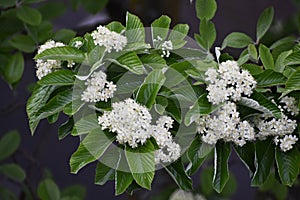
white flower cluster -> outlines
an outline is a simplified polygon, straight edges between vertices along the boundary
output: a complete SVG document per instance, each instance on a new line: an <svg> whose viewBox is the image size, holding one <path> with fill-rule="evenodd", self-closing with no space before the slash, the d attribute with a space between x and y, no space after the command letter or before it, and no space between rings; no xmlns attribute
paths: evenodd
<svg viewBox="0 0 300 200"><path fill-rule="evenodd" d="M216 144L218 140L222 139L227 142L231 141L240 146L243 146L247 141L251 141L255 139L255 135L254 128L246 121L241 121L239 116L239 112L237 112L236 104L231 102L226 102L223 106L214 113L209 115L200 117L196 122L198 126L198 132L202 134L202 139L205 143L212 144Z"/></svg>
<svg viewBox="0 0 300 200"><path fill-rule="evenodd" d="M284 104L283 109L287 110L286 111L291 113L291 115L295 115L295 116L299 114L299 108L298 108L296 99L294 97L290 97L286 96L282 98L280 102L281 103L283 103Z"/></svg>
<svg viewBox="0 0 300 200"><path fill-rule="evenodd" d="M182 190L175 190L177 191L173 192L169 198L169 200L205 200L207 199L203 196L199 194L194 195L192 192L190 192Z"/></svg>
<svg viewBox="0 0 300 200"><path fill-rule="evenodd" d="M286 115L282 114L282 118L278 119L272 118L270 121L270 117L260 116L262 117L257 119L256 118L255 123L259 131L256 137L261 140L265 139L266 137L270 136L274 137L274 141L277 146L278 144L282 151L287 151L293 148L293 146L297 141L298 140L297 136L291 135L293 133L297 126L297 124L296 120L292 120L287 117Z"/></svg>
<svg viewBox="0 0 300 200"><path fill-rule="evenodd" d="M162 52L161 57L169 57L170 55L170 51L173 50L173 43L169 40L165 41L161 44L161 47ZM157 39L153 39L154 45L155 46L160 46L160 45L157 44L160 44L162 42L162 38L159 36L157 36Z"/></svg>
<svg viewBox="0 0 300 200"><path fill-rule="evenodd" d="M144 144L148 138L153 137L160 148L160 149L155 152L155 160L157 164L161 161L164 162L171 162L176 160L179 158L181 149L179 145L173 142L172 136L168 129L172 127L173 120L169 117L165 116L160 117L157 121L157 125L151 125L152 116L150 114L147 108L137 103L132 99L126 99L125 101L113 103L112 106L112 111L105 111L103 115L98 117L98 121L101 126L103 130L108 129L113 132L117 133L116 139L118 143L124 144L126 143L133 148L137 147Z"/></svg>
<svg viewBox="0 0 300 200"><path fill-rule="evenodd" d="M100 71L98 72L94 72L85 84L88 87L83 92L81 96L81 100L87 102L94 102L103 101L107 102L109 98L112 98L114 93L116 90L116 85L112 84L114 83L106 80L106 75L104 72Z"/></svg>
<svg viewBox="0 0 300 200"><path fill-rule="evenodd" d="M206 80L208 84L206 89L208 92L208 99L211 103L215 104L219 104L229 100L237 101L241 99L242 95L251 96L252 92L256 85L256 82L249 72L245 70L241 70L238 65L236 61L227 61L219 64L219 69L217 70L213 68L208 69L205 74L207 76L205 80Z"/></svg>
<svg viewBox="0 0 300 200"><path fill-rule="evenodd" d="M36 62L36 66L37 70L36 71L36 75L39 80L43 77L61 67L61 61L57 60L47 60L37 59ZM47 49L50 49L54 47L66 46L64 44L60 42L56 42L52 40L49 40L44 44L40 46L38 50L38 55Z"/></svg>
<svg viewBox="0 0 300 200"><path fill-rule="evenodd" d="M93 31L91 34L92 37L94 41L95 45L103 46L106 47L107 52L110 53L113 49L117 51L117 52L123 50L123 49L127 44L127 38L124 36L116 32L112 31L105 27L100 25L100 26L97 27L97 30Z"/></svg>

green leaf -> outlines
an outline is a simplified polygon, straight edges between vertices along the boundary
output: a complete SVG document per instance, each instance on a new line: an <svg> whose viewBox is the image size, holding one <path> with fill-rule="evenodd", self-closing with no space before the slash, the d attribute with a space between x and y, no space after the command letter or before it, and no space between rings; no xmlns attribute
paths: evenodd
<svg viewBox="0 0 300 200"><path fill-rule="evenodd" d="M128 164L133 177L137 184L146 189L151 190L151 184L153 180L155 172L154 148L153 144L149 141L142 146L135 148L131 148L127 145L125 153Z"/></svg>
<svg viewBox="0 0 300 200"><path fill-rule="evenodd" d="M50 179L46 179L41 182L40 183L38 187L37 192L38 197L42 200L60 200L60 192L58 187L54 181Z"/></svg>
<svg viewBox="0 0 300 200"><path fill-rule="evenodd" d="M214 171L212 167L207 167L206 169L205 167L201 173L200 178L201 187L201 191L205 196L209 196L213 193L213 189L212 184Z"/></svg>
<svg viewBox="0 0 300 200"><path fill-rule="evenodd" d="M197 171L205 160L208 155L212 150L214 147L215 146L211 145L202 142L200 136L197 136L193 141L189 148L187 152L187 156L190 162L191 166L191 167L188 171L189 174L193 174L197 172Z"/></svg>
<svg viewBox="0 0 300 200"><path fill-rule="evenodd" d="M288 93L296 90L300 90L300 81L299 83L300 77L300 69L299 69L295 71L288 79L286 83L285 89L286 91L283 95L287 94Z"/></svg>
<svg viewBox="0 0 300 200"><path fill-rule="evenodd" d="M165 167L166 170L179 187L180 189L185 190L191 190L193 189L192 180L186 173L184 169L183 163L182 163L181 159L180 159Z"/></svg>
<svg viewBox="0 0 300 200"><path fill-rule="evenodd" d="M300 51L297 51L292 53L284 60L283 64L286 65L299 65L300 63Z"/></svg>
<svg viewBox="0 0 300 200"><path fill-rule="evenodd" d="M12 85L13 85L20 81L21 78L23 73L24 67L24 62L23 55L19 52L18 52L12 56L5 69L4 76L7 81Z"/></svg>
<svg viewBox="0 0 300 200"><path fill-rule="evenodd" d="M114 138L114 137L107 136L101 129L102 128L98 128L91 131L84 139L80 144L77 150L73 154L71 157L70 161L71 173L72 173L76 174L79 170L88 164L95 161L101 157L109 146L110 146Z"/></svg>
<svg viewBox="0 0 300 200"><path fill-rule="evenodd" d="M148 54L144 55L140 58L142 62L145 66L148 66L152 68L153 69L161 69L166 66L166 62L161 56L161 55L154 53L150 53L152 54Z"/></svg>
<svg viewBox="0 0 300 200"><path fill-rule="evenodd" d="M259 105L263 106L264 107L270 111L276 118L280 118L281 116L281 112L277 105L275 104L261 93L257 92L253 92L253 93L250 98L251 98L259 103Z"/></svg>
<svg viewBox="0 0 300 200"><path fill-rule="evenodd" d="M70 70L60 70L53 72L43 77L42 78L42 79L37 82L39 85L44 86L53 85L62 86L73 85L75 80L75 74Z"/></svg>
<svg viewBox="0 0 300 200"><path fill-rule="evenodd" d="M72 30L68 29L61 29L59 30L54 34L52 39L56 41L60 41L64 43L68 43L70 40L76 36L76 32Z"/></svg>
<svg viewBox="0 0 300 200"><path fill-rule="evenodd" d="M108 1L108 0L95 1L93 0L81 0L81 2L84 7L89 13L94 14L95 14L100 11L107 5Z"/></svg>
<svg viewBox="0 0 300 200"><path fill-rule="evenodd" d="M107 166L101 162L98 162L96 169L95 182L95 184L100 185L104 185L107 181L112 180L115 178L115 169L112 168Z"/></svg>
<svg viewBox="0 0 300 200"><path fill-rule="evenodd" d="M135 52L129 52L127 53L122 55L116 59L107 58L106 60L107 60L118 65L123 68L128 70L133 73L136 74L141 75L139 74L144 74L145 71L143 65L141 61Z"/></svg>
<svg viewBox="0 0 300 200"><path fill-rule="evenodd" d="M269 175L272 167L274 163L274 150L273 141L269 139L263 141L259 141L255 143L255 166L256 170L252 179L251 185L254 186L261 186L265 182Z"/></svg>
<svg viewBox="0 0 300 200"><path fill-rule="evenodd" d="M276 148L275 155L278 172L281 182L285 185L292 187L296 180L299 174L300 159L300 155L298 150L295 146L293 149L288 151L289 152L283 152L278 148Z"/></svg>
<svg viewBox="0 0 300 200"><path fill-rule="evenodd" d="M251 177L254 174L255 170L255 148L254 143L250 142L249 142L244 145L245 146L240 147L235 145L234 148L241 161L242 161L249 171Z"/></svg>
<svg viewBox="0 0 300 200"><path fill-rule="evenodd" d="M120 22L114 21L106 25L106 29L107 28L112 31L119 33L120 33L125 30L125 28Z"/></svg>
<svg viewBox="0 0 300 200"><path fill-rule="evenodd" d="M66 188L65 187L61 193L61 196L63 199L60 200L63 200L64 199L64 197L70 198L70 200L84 200L86 195L86 188L84 186L78 185L71 185Z"/></svg>
<svg viewBox="0 0 300 200"><path fill-rule="evenodd" d="M0 6L3 7L8 7L12 6L16 4L15 0L4 0L0 1Z"/></svg>
<svg viewBox="0 0 300 200"><path fill-rule="evenodd" d="M46 118L59 112L62 111L65 106L72 101L72 90L66 90L64 91L59 93L53 97L36 113L36 119L34 119L38 121L45 118Z"/></svg>
<svg viewBox="0 0 300 200"><path fill-rule="evenodd" d="M54 47L50 49L47 49L34 57L34 59L53 60L74 61L75 62L83 62L83 61L85 58L84 52L74 47L67 46L63 46L61 47Z"/></svg>
<svg viewBox="0 0 300 200"><path fill-rule="evenodd" d="M29 127L30 125L31 134L33 135L36 128L39 122L39 120L37 120L37 116L36 116L40 108L44 106L49 98L51 94L55 89L55 87L50 85L45 85L43 86L37 85L34 89L33 93L27 102L26 109L29 120Z"/></svg>
<svg viewBox="0 0 300 200"><path fill-rule="evenodd" d="M245 69L252 75L256 75L261 73L264 72L264 71L261 66L259 66L254 64L250 64L246 63L248 64L244 64L240 67L244 69Z"/></svg>
<svg viewBox="0 0 300 200"><path fill-rule="evenodd" d="M208 20L212 19L214 16L217 9L217 4L215 0L196 0L196 11L197 17L201 20L203 20L205 18Z"/></svg>
<svg viewBox="0 0 300 200"><path fill-rule="evenodd" d="M265 9L261 14L258 20L256 29L256 33L257 41L258 41L263 37L270 27L272 23L274 15L274 9L272 7L268 7L270 8Z"/></svg>
<svg viewBox="0 0 300 200"><path fill-rule="evenodd" d="M115 194L118 195L119 195L125 192L126 190L132 182L133 181L133 177L131 173L129 173L121 171L116 171L115 176Z"/></svg>
<svg viewBox="0 0 300 200"><path fill-rule="evenodd" d="M201 45L204 49L209 50L212 46L214 43L216 39L216 30L213 22L206 20L208 19L202 19L200 23L200 29L201 41L197 40Z"/></svg>
<svg viewBox="0 0 300 200"><path fill-rule="evenodd" d="M51 2L47 1L49 2L43 2L38 8L38 9L42 15L44 21L45 20L52 20L64 14L66 10L66 4L65 4L62 2ZM60 40L55 40L58 41Z"/></svg>
<svg viewBox="0 0 300 200"><path fill-rule="evenodd" d="M228 35L227 35L222 44L222 48L220 49L224 49L225 47L242 48L246 47L247 46L251 43L253 43L252 39L247 35L243 33L237 32L233 32Z"/></svg>
<svg viewBox="0 0 300 200"><path fill-rule="evenodd" d="M262 44L260 44L259 49L260 60L261 60L263 65L265 69L274 69L274 62L273 57L269 49L270 48L268 48Z"/></svg>
<svg viewBox="0 0 300 200"><path fill-rule="evenodd" d="M253 75L253 76L257 82L257 86L263 87L267 87L280 85L284 85L286 83L287 79L282 73L279 73L272 70L265 70L264 72L259 74Z"/></svg>
<svg viewBox="0 0 300 200"><path fill-rule="evenodd" d="M160 70L154 70L145 78L144 82L139 89L136 98L137 102L141 103L141 104L146 106L147 108L151 108L154 103L155 103L155 99L160 89L164 83L166 79L162 71Z"/></svg>
<svg viewBox="0 0 300 200"><path fill-rule="evenodd" d="M248 52L252 59L257 60L258 59L258 55L257 50L254 44L249 44L248 47Z"/></svg>
<svg viewBox="0 0 300 200"><path fill-rule="evenodd" d="M286 59L290 54L291 56L292 50L288 50L290 51L285 51L280 54L279 55L276 60L274 68L274 71L282 73L284 70L286 65L285 62Z"/></svg>
<svg viewBox="0 0 300 200"><path fill-rule="evenodd" d="M11 179L15 181L21 182L25 180L26 174L25 172L19 165L15 164L2 164L4 165L0 165L0 173L4 174L6 176Z"/></svg>
<svg viewBox="0 0 300 200"><path fill-rule="evenodd" d="M164 41L166 38L168 34L171 21L170 17L166 16L167 15L162 15L161 17L157 19L153 22L152 22L151 26L152 40L154 43L154 40L158 39L158 36Z"/></svg>
<svg viewBox="0 0 300 200"><path fill-rule="evenodd" d="M127 11L126 18L126 31L125 33L127 40L128 43L143 42L145 42L145 32L144 27L140 19L136 16L128 12Z"/></svg>
<svg viewBox="0 0 300 200"><path fill-rule="evenodd" d="M75 136L86 134L95 129L99 128L98 120L96 115L95 114L91 114L86 116L85 116L81 118L77 121L76 122L74 126L72 131L72 135Z"/></svg>
<svg viewBox="0 0 300 200"><path fill-rule="evenodd" d="M214 172L213 181L213 186L214 190L218 192L218 193L222 192L222 191L226 184L229 178L228 162L231 151L231 148L229 143L218 142L216 145L215 152Z"/></svg>
<svg viewBox="0 0 300 200"><path fill-rule="evenodd" d="M69 118L66 122L61 125L58 130L58 134L59 140L61 140L65 138L65 137L71 133L74 125L74 121L73 118Z"/></svg>
<svg viewBox="0 0 300 200"><path fill-rule="evenodd" d="M168 39L172 41L172 42L176 40L183 40L187 35L189 30L189 26L186 24L176 24L178 25L174 26L172 31L171 31Z"/></svg>
<svg viewBox="0 0 300 200"><path fill-rule="evenodd" d="M17 18L18 18L22 21L30 25L36 26L40 24L42 20L42 16L40 12L36 9L31 8L31 7L26 6L22 6L18 8L17 7L16 14Z"/></svg>
<svg viewBox="0 0 300 200"><path fill-rule="evenodd" d="M10 157L18 148L20 144L20 136L18 132L16 131L10 131L3 136L0 141L0 161L5 159L6 158Z"/></svg>
<svg viewBox="0 0 300 200"><path fill-rule="evenodd" d="M18 200L17 196L15 194L5 187L0 186L0 198L4 200Z"/></svg>
<svg viewBox="0 0 300 200"><path fill-rule="evenodd" d="M242 97L241 100L239 100L238 104L244 106L261 112L269 115L271 114L272 116L272 112L265 107L259 104L259 102L253 99L245 97ZM256 114L255 112L254 114L252 109L251 112L250 117L252 114L252 116Z"/></svg>
<svg viewBox="0 0 300 200"><path fill-rule="evenodd" d="M201 115L205 115L209 114L218 108L217 106L213 106L208 100L207 98L207 94L202 94L199 98L193 105L186 114L185 119L185 124L188 126L197 118L201 116Z"/></svg>
<svg viewBox="0 0 300 200"><path fill-rule="evenodd" d="M26 53L31 53L36 50L36 45L35 43L29 36L25 35L19 35L19 34L14 36L8 41L10 45L17 49Z"/></svg>

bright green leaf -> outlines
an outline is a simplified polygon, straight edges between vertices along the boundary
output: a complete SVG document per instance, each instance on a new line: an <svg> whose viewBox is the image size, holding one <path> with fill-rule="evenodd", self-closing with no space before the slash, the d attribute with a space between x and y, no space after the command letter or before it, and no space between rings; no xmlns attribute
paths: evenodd
<svg viewBox="0 0 300 200"><path fill-rule="evenodd" d="M265 69L274 69L274 62L273 57L269 49L270 48L268 48L262 44L259 47L259 52L260 60L261 60L263 65Z"/></svg>
<svg viewBox="0 0 300 200"><path fill-rule="evenodd" d="M203 20L205 18L208 20L212 19L214 16L217 9L217 4L215 0L196 0L196 11L197 17L201 20Z"/></svg>
<svg viewBox="0 0 300 200"><path fill-rule="evenodd" d="M274 14L274 9L272 7L268 7L270 8L265 9L261 14L258 20L257 25L256 32L256 36L258 41L263 37L270 27L273 20Z"/></svg>
<svg viewBox="0 0 300 200"><path fill-rule="evenodd" d="M285 65L299 65L300 63L300 51L297 51L292 53L288 56L287 56L283 63Z"/></svg>
<svg viewBox="0 0 300 200"><path fill-rule="evenodd" d="M43 86L52 85L62 86L73 85L75 80L75 75L72 71L68 70L59 70L54 72L53 72L43 77L42 78L42 79L37 82L38 84Z"/></svg>
<svg viewBox="0 0 300 200"><path fill-rule="evenodd" d="M220 49L224 49L225 47L242 48L246 47L247 46L252 43L253 43L252 39L247 35L243 33L237 32L233 32L228 35L227 35L222 44L222 48Z"/></svg>
<svg viewBox="0 0 300 200"><path fill-rule="evenodd" d="M276 72L272 70L265 70L264 72L259 74L253 75L253 76L257 82L257 86L263 87L267 87L280 85L284 85L287 80L285 76L281 73Z"/></svg>
<svg viewBox="0 0 300 200"><path fill-rule="evenodd" d="M47 59L54 60L60 60L67 61L82 62L85 58L85 57L84 53L80 50L74 47L67 46L63 46L61 47L54 47L50 49L47 49L34 57L34 59L38 59L49 60Z"/></svg>
<svg viewBox="0 0 300 200"><path fill-rule="evenodd" d="M250 55L252 59L257 60L258 59L258 55L257 50L254 44L250 44L248 45L248 49L249 55Z"/></svg>
<svg viewBox="0 0 300 200"><path fill-rule="evenodd" d="M183 40L187 35L189 30L189 26L186 24L176 24L178 25L174 26L172 31L171 31L168 39L172 41L173 42L175 40Z"/></svg>
<svg viewBox="0 0 300 200"><path fill-rule="evenodd" d="M126 31L125 33L127 40L128 43L143 42L145 42L145 32L144 27L140 19L136 16L128 12L127 11L126 18Z"/></svg>
<svg viewBox="0 0 300 200"><path fill-rule="evenodd" d="M133 177L131 173L120 171L116 171L115 176L115 194L118 195L119 195L125 192L126 190L132 182L133 181Z"/></svg>
<svg viewBox="0 0 300 200"><path fill-rule="evenodd" d="M125 30L125 28L120 22L114 21L106 25L106 29L107 28L112 31L119 33L120 33Z"/></svg>
<svg viewBox="0 0 300 200"><path fill-rule="evenodd" d="M203 48L209 51L209 50L212 46L214 43L216 39L216 30L213 22L210 21L206 19L202 19L200 23L200 36L201 40L197 42L202 42L200 43Z"/></svg>
<svg viewBox="0 0 300 200"><path fill-rule="evenodd" d="M171 18L165 15L162 15L161 17L157 19L153 22L152 22L151 26L152 40L153 42L158 39L159 36L162 40L163 41L165 40L168 34L171 21Z"/></svg>
<svg viewBox="0 0 300 200"><path fill-rule="evenodd" d="M96 115L95 114L92 114L82 117L77 121L76 122L72 131L72 135L75 136L86 134L95 129L99 128L98 120Z"/></svg>

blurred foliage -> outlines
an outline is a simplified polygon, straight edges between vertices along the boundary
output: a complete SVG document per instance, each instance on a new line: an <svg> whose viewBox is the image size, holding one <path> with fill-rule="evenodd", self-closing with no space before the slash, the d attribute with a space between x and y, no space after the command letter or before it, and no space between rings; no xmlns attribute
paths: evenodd
<svg viewBox="0 0 300 200"><path fill-rule="evenodd" d="M22 159L29 159L21 153L20 150L18 151L20 145L21 139L19 133L16 131L10 131L2 136L0 139L0 179L1 177L0 186L0 199L7 200L15 200L20 199L33 200L38 198L42 200L81 200L85 199L85 195L86 191L85 188L79 185L73 185L60 190L57 185L51 177L51 172L47 171L48 170L44 171L42 178L39 182L38 187L34 187L32 183L31 176L27 175L31 169L27 171L25 169L17 160ZM36 167L34 176L39 176L38 173L39 173ZM21 156L23 158L19 158ZM19 159L15 159L18 157Z"/></svg>
<svg viewBox="0 0 300 200"><path fill-rule="evenodd" d="M77 34L73 30L68 29L54 30L52 20L57 18L64 14L68 6L63 1L43 0L0 0L0 58L0 75L9 85L11 89L15 88L21 79L23 74L25 62L24 61L27 54L31 55L32 53L36 51L37 47L51 38L63 42L67 42ZM93 1L94 0L70 0L69 2L74 10L78 10L82 5L90 14L95 14L104 8L108 2L108 0Z"/></svg>

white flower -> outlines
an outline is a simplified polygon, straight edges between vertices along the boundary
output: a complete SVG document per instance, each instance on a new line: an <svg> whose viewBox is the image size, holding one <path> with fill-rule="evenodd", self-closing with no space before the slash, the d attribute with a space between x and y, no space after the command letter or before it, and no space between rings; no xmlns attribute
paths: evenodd
<svg viewBox="0 0 300 200"><path fill-rule="evenodd" d="M284 138L279 140L280 142L280 146L281 150L285 152L293 148L293 146L298 140L298 138L294 135L285 135Z"/></svg>
<svg viewBox="0 0 300 200"><path fill-rule="evenodd" d="M87 102L93 102L104 101L108 101L108 99L113 97L113 95L116 90L116 84L115 86L112 82L108 82L106 79L106 75L104 72L100 71L99 72L95 72L91 75L91 79L90 77L85 84L87 85L87 88L83 92L81 96L81 100Z"/></svg>
<svg viewBox="0 0 300 200"><path fill-rule="evenodd" d="M208 91L208 100L214 104L219 104L231 99L234 101L237 101L241 99L242 95L251 96L252 92L256 85L256 82L249 72L245 70L241 70L238 65L236 61L226 61L219 64L219 69L217 70L213 68L208 69L205 74L206 76L205 81L207 82L207 86L206 90Z"/></svg>
<svg viewBox="0 0 300 200"><path fill-rule="evenodd" d="M127 38L116 32L112 31L101 25L97 27L97 30L93 31L91 35L94 41L95 45L103 46L106 47L107 52L110 53L113 49L117 51L117 52L123 50L123 49L127 44Z"/></svg>
<svg viewBox="0 0 300 200"><path fill-rule="evenodd" d="M37 59L36 62L36 69L37 67L36 74L37 78L40 79L50 73L56 70L57 69L61 68L61 61L57 60L47 60ZM64 44L60 42L56 42L52 40L49 40L44 44L40 46L38 50L38 54L39 54L48 49L55 47L65 46Z"/></svg>
<svg viewBox="0 0 300 200"><path fill-rule="evenodd" d="M182 190L177 190L170 196L169 200L194 200L194 198L193 193Z"/></svg>
<svg viewBox="0 0 300 200"><path fill-rule="evenodd" d="M83 44L83 42L79 40L75 41L75 42L74 46L77 48L80 48Z"/></svg>
<svg viewBox="0 0 300 200"><path fill-rule="evenodd" d="M294 97L290 97L286 96L282 98L280 102L281 103L286 104L282 107L285 109L289 112L292 114L290 115L298 115L299 113L299 108L298 108L296 99Z"/></svg>
<svg viewBox="0 0 300 200"><path fill-rule="evenodd" d="M162 53L161 57L169 57L170 55L170 50L173 50L173 45L171 41L169 39L168 41L164 41L162 44Z"/></svg>
<svg viewBox="0 0 300 200"><path fill-rule="evenodd" d="M171 162L177 160L180 156L181 149L179 145L174 142L171 134L168 129L172 127L173 119L167 116L161 116L157 121L157 125L151 125L152 118L147 108L137 103L131 99L126 99L125 101L112 104L112 111L105 111L103 115L98 117L98 122L102 127L103 130L108 129L113 132L117 133L116 139L119 143L123 144L127 143L129 145L133 148L137 147L144 144L148 138L153 137L160 149L155 151L155 161L157 165L161 162Z"/></svg>
<svg viewBox="0 0 300 200"><path fill-rule="evenodd" d="M236 109L237 109L235 104L231 102L227 102L218 110L216 112L206 116L201 116L200 119L196 120L197 128L198 132L202 135L202 139L204 142L212 145L217 143L218 140L222 139L227 142L233 142L239 146L243 146L247 141L251 141L255 139L255 135L254 128L246 121L240 121L239 114Z"/></svg>

